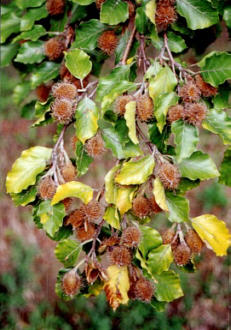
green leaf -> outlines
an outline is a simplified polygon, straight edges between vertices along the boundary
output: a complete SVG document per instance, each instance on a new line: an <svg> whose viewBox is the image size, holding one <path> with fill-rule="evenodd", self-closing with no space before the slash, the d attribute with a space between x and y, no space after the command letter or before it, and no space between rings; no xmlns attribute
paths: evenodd
<svg viewBox="0 0 231 330"><path fill-rule="evenodd" d="M42 36L46 35L47 33L43 26L41 25L36 25L29 31L25 31L23 32L17 36L12 40L12 43L16 43L18 41L23 40L27 40L36 41Z"/></svg>
<svg viewBox="0 0 231 330"><path fill-rule="evenodd" d="M226 23L227 27L230 28L231 28L231 6L227 6L229 7L226 7L223 14L223 18Z"/></svg>
<svg viewBox="0 0 231 330"><path fill-rule="evenodd" d="M44 43L41 41L29 41L31 42L27 42L23 43L19 50L18 54L14 61L26 64L40 63L45 57L44 50Z"/></svg>
<svg viewBox="0 0 231 330"><path fill-rule="evenodd" d="M155 277L158 282L156 285L155 296L159 301L164 301L169 302L174 300L184 295L183 294L183 293L180 282L179 275L177 274L173 271L165 271L167 272L163 272L159 275L155 275Z"/></svg>
<svg viewBox="0 0 231 330"><path fill-rule="evenodd" d="M191 190L199 186L200 182L200 180L192 181L186 178L181 178L179 185L177 189L177 192L180 194L184 195L186 191Z"/></svg>
<svg viewBox="0 0 231 330"><path fill-rule="evenodd" d="M79 49L72 49L65 54L65 64L68 69L71 73L73 75L77 78L80 79L84 79L90 72L92 68L92 62L90 61L90 57L83 51Z"/></svg>
<svg viewBox="0 0 231 330"><path fill-rule="evenodd" d="M6 187L7 193L19 193L23 190L28 188L30 185L34 185L36 181L36 176L43 171L46 167L46 162L50 159L51 155L52 149L44 147L36 146L23 151L21 155L14 163L11 170L8 172L6 180Z"/></svg>
<svg viewBox="0 0 231 330"><path fill-rule="evenodd" d="M197 151L192 154L190 158L185 159L179 164L179 168L181 172L182 177L184 177L188 178L192 180L200 179L201 180L205 180L217 177L219 176L219 173L217 169L215 164L209 155L205 154L200 151Z"/></svg>
<svg viewBox="0 0 231 330"><path fill-rule="evenodd" d="M177 12L186 19L188 27L193 30L202 29L208 28L209 27L217 23L218 23L219 19L218 13L207 0L177 0L176 3Z"/></svg>
<svg viewBox="0 0 231 330"><path fill-rule="evenodd" d="M81 246L77 241L70 239L65 239L58 243L54 251L56 257L66 268L75 266L76 262L81 251Z"/></svg>
<svg viewBox="0 0 231 330"><path fill-rule="evenodd" d="M18 105L19 104L26 99L26 98L29 94L31 90L30 81L25 81L22 83L17 85L14 90L13 95L13 99L14 103Z"/></svg>
<svg viewBox="0 0 231 330"><path fill-rule="evenodd" d="M132 160L123 164L121 169L119 173L115 178L115 182L116 182L123 185L129 185L140 184L144 183L153 172L154 166L155 165L154 158L152 155L148 155L138 160Z"/></svg>
<svg viewBox="0 0 231 330"><path fill-rule="evenodd" d="M184 222L188 222L189 220L189 202L185 197L177 195L173 195L175 194L171 192L167 192L166 195L166 200L169 212L168 217L168 218L171 222L175 222L179 223Z"/></svg>
<svg viewBox="0 0 231 330"><path fill-rule="evenodd" d="M138 144L139 142L139 141L136 135L136 117L135 119L136 113L136 102L134 101L130 101L132 102L127 103L125 109L126 107L126 111L124 117L126 121L126 124L129 130L129 132L128 134L131 140L134 144Z"/></svg>
<svg viewBox="0 0 231 330"><path fill-rule="evenodd" d="M160 132L161 134L166 123L166 118L168 110L171 106L175 105L178 101L178 97L176 93L174 92L169 92L171 93L166 93L162 95L159 96L154 105L154 111L157 121L157 126Z"/></svg>
<svg viewBox="0 0 231 330"><path fill-rule="evenodd" d="M78 27L76 31L76 35L74 43L72 43L72 48L81 48L87 51L91 51L95 49L97 47L98 39L101 34L105 30L106 26L96 19L92 19L88 21L81 23Z"/></svg>
<svg viewBox="0 0 231 330"><path fill-rule="evenodd" d="M206 119L204 120L202 124L203 128L208 130L214 133L219 135L225 145L230 144L231 144L231 119L227 114L225 111L213 109L210 109L207 114Z"/></svg>
<svg viewBox="0 0 231 330"><path fill-rule="evenodd" d="M215 87L223 83L227 80L231 78L231 54L224 52L211 52L202 59L198 64L200 66L201 70L201 74L204 80L208 83Z"/></svg>
<svg viewBox="0 0 231 330"><path fill-rule="evenodd" d="M215 109L225 109L230 107L231 103L231 98L230 100L231 93L230 88L221 86L223 87L219 88L219 93L214 97L212 101Z"/></svg>
<svg viewBox="0 0 231 330"><path fill-rule="evenodd" d="M65 184L59 185L53 198L50 205L54 205L66 198L71 197L75 197L80 199L86 204L87 204L92 200L93 194L93 189L89 186L80 182L72 181L66 183Z"/></svg>
<svg viewBox="0 0 231 330"><path fill-rule="evenodd" d="M76 160L77 172L78 176L82 176L83 175L88 171L89 165L93 162L93 158L89 156L87 152L84 150L84 146L79 140L76 145Z"/></svg>
<svg viewBox="0 0 231 330"><path fill-rule="evenodd" d="M172 128L172 132L174 135L174 142L176 145L175 152L176 150L176 158L179 163L184 159L190 157L192 153L196 150L198 142L199 142L199 135L197 127L194 126L187 123L182 120L178 120L174 122L173 122L171 126Z"/></svg>
<svg viewBox="0 0 231 330"><path fill-rule="evenodd" d="M164 271L167 271L173 261L173 256L171 248L171 245L167 244L168 245L160 245L160 246L156 248L151 250L148 255L147 265L151 273L155 276L155 274L160 274Z"/></svg>
<svg viewBox="0 0 231 330"><path fill-rule="evenodd" d="M115 64L118 64L122 58L128 41L130 36L130 34L128 30L126 30L124 34L121 37L116 48L115 53Z"/></svg>
<svg viewBox="0 0 231 330"><path fill-rule="evenodd" d="M107 206L105 213L103 217L104 220L114 228L116 229L120 229L120 220L118 212L115 206L109 206L108 208Z"/></svg>
<svg viewBox="0 0 231 330"><path fill-rule="evenodd" d="M168 141L168 139L171 133L170 127L169 126L165 126L161 134L158 128L156 122L153 123L149 124L149 131L150 141L154 144L155 144L158 149L161 153L167 153Z"/></svg>
<svg viewBox="0 0 231 330"><path fill-rule="evenodd" d="M20 23L20 30L22 31L26 31L31 30L31 29L33 26L35 21L37 21L48 16L48 12L45 5L39 8L35 8L27 10L24 16L21 18Z"/></svg>
<svg viewBox="0 0 231 330"><path fill-rule="evenodd" d="M15 0L15 4L21 9L25 9L29 7L38 7L42 5L45 1L46 0Z"/></svg>
<svg viewBox="0 0 231 330"><path fill-rule="evenodd" d="M105 179L105 199L108 204L114 204L116 203L116 199L117 187L114 182L114 178L116 174L120 167L120 165L116 165L106 174Z"/></svg>
<svg viewBox="0 0 231 330"><path fill-rule="evenodd" d="M77 108L75 116L76 120L75 127L76 125L76 135L79 140L84 144L86 140L87 140L94 136L96 133L98 129L98 125L99 113L98 109L93 101L87 97L84 98L84 99L79 102Z"/></svg>
<svg viewBox="0 0 231 330"><path fill-rule="evenodd" d="M139 227L142 235L141 238L138 248L141 252L144 258L146 258L149 252L157 248L162 244L162 240L161 236L158 231L154 229L144 225L140 225Z"/></svg>
<svg viewBox="0 0 231 330"><path fill-rule="evenodd" d="M161 67L160 63L156 60L153 61L151 58L151 63L152 63L147 70L144 76L145 79L149 80L154 77L162 70L162 65Z"/></svg>
<svg viewBox="0 0 231 330"><path fill-rule="evenodd" d="M14 58L18 51L19 45L17 44L9 44L7 45L1 45L1 67L5 67L8 66L11 62L13 58Z"/></svg>
<svg viewBox="0 0 231 330"><path fill-rule="evenodd" d="M15 204L17 206L22 205L20 206L25 206L30 203L33 202L36 198L37 193L37 189L36 186L31 186L26 190L24 190L19 193L15 194L11 194L11 197Z"/></svg>
<svg viewBox="0 0 231 330"><path fill-rule="evenodd" d="M142 34L145 34L147 32L148 22L148 18L145 12L145 7L141 6L143 7L138 7L136 10L135 22L137 31ZM154 14L153 15L154 17Z"/></svg>
<svg viewBox="0 0 231 330"><path fill-rule="evenodd" d="M219 183L226 185L231 187L231 174L230 176L231 170L231 149L227 149L224 154L224 158L221 164L220 168L220 172Z"/></svg>
<svg viewBox="0 0 231 330"><path fill-rule="evenodd" d="M145 7L145 11L146 15L155 26L155 21L156 5L156 1L154 0L150 0L152 1L147 2Z"/></svg>
<svg viewBox="0 0 231 330"><path fill-rule="evenodd" d="M106 0L102 5L100 13L100 21L107 24L112 25L116 25L120 23L124 22L128 19L129 15L128 10L128 4L125 2L121 0Z"/></svg>
<svg viewBox="0 0 231 330"><path fill-rule="evenodd" d="M71 0L72 2L77 3L80 5L85 6L90 4L94 2L94 0Z"/></svg>
<svg viewBox="0 0 231 330"><path fill-rule="evenodd" d="M187 48L187 46L184 39L180 36L171 31L170 30L167 34L168 40L168 44L171 51L175 53L180 53Z"/></svg>
<svg viewBox="0 0 231 330"><path fill-rule="evenodd" d="M52 237L54 236L54 235L62 225L64 216L65 216L65 208L63 204L62 203L52 206L48 200L40 203L37 214L39 217L45 231Z"/></svg>
<svg viewBox="0 0 231 330"><path fill-rule="evenodd" d="M1 43L4 43L7 39L12 33L16 33L20 31L20 19L12 9L9 12L1 16Z"/></svg>
<svg viewBox="0 0 231 330"><path fill-rule="evenodd" d="M60 64L59 63L51 62L43 62L42 64L35 68L37 69L32 73L31 78L31 86L33 89L40 85L40 84L45 83L55 78L59 75Z"/></svg>

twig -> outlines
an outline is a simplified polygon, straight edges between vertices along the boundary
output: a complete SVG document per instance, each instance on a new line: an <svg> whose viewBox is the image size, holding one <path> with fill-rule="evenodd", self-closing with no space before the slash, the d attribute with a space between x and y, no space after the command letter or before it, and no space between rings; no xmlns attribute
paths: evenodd
<svg viewBox="0 0 231 330"><path fill-rule="evenodd" d="M164 44L166 49L168 53L168 54L171 64L174 75L176 76L175 67L175 62L171 52L168 45L168 39L166 33L164 35Z"/></svg>
<svg viewBox="0 0 231 330"><path fill-rule="evenodd" d="M129 39L125 50L123 56L121 63L123 65L127 64L126 63L127 58L129 54L129 52L131 48L132 44L135 34L136 30L136 26L134 24L133 30L132 28L131 34Z"/></svg>

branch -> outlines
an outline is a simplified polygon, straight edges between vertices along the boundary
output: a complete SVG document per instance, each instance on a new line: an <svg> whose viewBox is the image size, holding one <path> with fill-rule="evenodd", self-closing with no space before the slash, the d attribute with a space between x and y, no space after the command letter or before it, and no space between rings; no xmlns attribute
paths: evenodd
<svg viewBox="0 0 231 330"><path fill-rule="evenodd" d="M121 60L122 65L125 65L126 63L127 58L129 54L129 52L131 48L132 44L135 34L136 30L136 26L134 24L133 30L132 28L131 34L126 47L123 55L122 62Z"/></svg>

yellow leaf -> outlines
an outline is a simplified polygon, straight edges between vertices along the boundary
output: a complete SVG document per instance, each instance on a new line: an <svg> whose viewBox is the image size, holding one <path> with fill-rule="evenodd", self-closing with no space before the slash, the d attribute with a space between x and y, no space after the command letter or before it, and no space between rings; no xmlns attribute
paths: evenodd
<svg viewBox="0 0 231 330"><path fill-rule="evenodd" d="M108 204L112 204L111 203L115 204L116 202L117 187L116 186L114 182L114 178L117 171L119 170L120 166L121 165L117 165L114 167L106 174L105 179L105 199Z"/></svg>
<svg viewBox="0 0 231 330"><path fill-rule="evenodd" d="M116 205L119 210L121 215L122 215L132 208L132 202L134 194L137 188L135 187L125 187L119 186L121 187L117 188Z"/></svg>
<svg viewBox="0 0 231 330"><path fill-rule="evenodd" d="M40 220L42 224L45 224L49 219L49 215L46 213L40 215Z"/></svg>
<svg viewBox="0 0 231 330"><path fill-rule="evenodd" d="M128 134L131 140L134 144L138 144L139 142L139 141L136 135L136 118L135 120L136 112L136 102L134 101L130 101L132 102L128 102L125 107L126 111L125 112L124 117L126 121L126 124L129 130Z"/></svg>
<svg viewBox="0 0 231 330"><path fill-rule="evenodd" d="M156 1L154 0L149 1L146 5L145 10L146 15L155 26L155 19L156 5Z"/></svg>
<svg viewBox="0 0 231 330"><path fill-rule="evenodd" d="M168 207L166 201L165 191L163 186L159 178L156 178L153 183L153 192L156 202L162 210L168 212Z"/></svg>
<svg viewBox="0 0 231 330"><path fill-rule="evenodd" d="M114 228L116 229L120 229L120 220L119 216L118 211L115 207L116 206L108 206L103 217L104 220Z"/></svg>
<svg viewBox="0 0 231 330"><path fill-rule="evenodd" d="M74 197L79 198L86 204L88 204L91 200L93 196L93 190L91 187L80 182L72 181L69 182L59 186L58 187L54 196L52 200L51 205L57 204L60 201L68 197Z"/></svg>
<svg viewBox="0 0 231 330"><path fill-rule="evenodd" d="M193 227L200 237L206 244L209 247L215 252L217 256L222 256L227 254L227 250L230 245L231 241L231 236L228 229L223 221L219 220L216 216L209 214L205 214L198 217L191 219Z"/></svg>
<svg viewBox="0 0 231 330"><path fill-rule="evenodd" d="M120 304L127 304L129 300L128 296L128 292L130 285L127 267L125 266L120 267L116 265L112 265L107 268L107 272L108 278L104 285L104 290L106 294L107 299L111 307L115 310L119 307Z"/></svg>

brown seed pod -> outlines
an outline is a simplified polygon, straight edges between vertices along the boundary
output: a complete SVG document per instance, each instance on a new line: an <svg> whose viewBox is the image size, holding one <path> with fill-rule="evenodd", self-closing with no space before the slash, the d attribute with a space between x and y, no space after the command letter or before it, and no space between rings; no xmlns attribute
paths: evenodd
<svg viewBox="0 0 231 330"><path fill-rule="evenodd" d="M45 42L44 47L45 55L50 59L48 60L54 61L62 57L63 56L63 52L65 49L65 45L63 39L62 39L59 37L54 37Z"/></svg>
<svg viewBox="0 0 231 330"><path fill-rule="evenodd" d="M54 97L70 99L70 100L75 99L75 98L77 95L77 90L75 85L71 83L65 82L67 83L63 82L62 83L58 83L54 85L53 85L52 89L52 93Z"/></svg>
<svg viewBox="0 0 231 330"><path fill-rule="evenodd" d="M175 235L175 231L171 228L170 228L166 230L162 233L162 236L163 244L171 244L172 241Z"/></svg>
<svg viewBox="0 0 231 330"><path fill-rule="evenodd" d="M79 228L77 228L76 233L76 238L82 242L91 239L95 235L96 229L94 225L90 223L87 223L87 224Z"/></svg>
<svg viewBox="0 0 231 330"><path fill-rule="evenodd" d="M51 88L52 87L44 84L41 85L36 88L36 93L37 97L40 102L46 102L50 93Z"/></svg>
<svg viewBox="0 0 231 330"><path fill-rule="evenodd" d="M85 148L87 152L91 157L96 158L100 157L105 151L104 144L104 142L100 134L96 134L95 136L88 140L87 141L85 144Z"/></svg>
<svg viewBox="0 0 231 330"><path fill-rule="evenodd" d="M101 204L97 201L93 200L85 206L85 209L86 217L88 220L89 221L98 224L101 220L103 216L104 212L104 209Z"/></svg>
<svg viewBox="0 0 231 330"><path fill-rule="evenodd" d="M63 13L65 8L65 1L63 0L47 0L46 2L46 6L47 10L51 16L58 15Z"/></svg>
<svg viewBox="0 0 231 330"><path fill-rule="evenodd" d="M191 256L191 252L188 246L184 243L179 243L174 249L172 246L174 261L175 261L177 265L186 265L189 261Z"/></svg>
<svg viewBox="0 0 231 330"><path fill-rule="evenodd" d="M187 231L185 238L185 240L191 251L191 252L195 253L199 253L201 251L203 244L202 240L200 238L196 232L192 229L191 229Z"/></svg>
<svg viewBox="0 0 231 330"><path fill-rule="evenodd" d="M95 1L97 9L100 10L102 5L106 0L97 0Z"/></svg>
<svg viewBox="0 0 231 330"><path fill-rule="evenodd" d="M204 97L209 97L214 96L216 95L218 90L216 88L209 84L205 82L200 74L199 74L197 75L196 75L195 79L197 87L200 89L201 93Z"/></svg>
<svg viewBox="0 0 231 330"><path fill-rule="evenodd" d="M100 274L100 272L97 266L93 263L89 263L85 265L85 270L86 278L88 283L94 283L96 281Z"/></svg>
<svg viewBox="0 0 231 330"><path fill-rule="evenodd" d="M193 81L189 81L181 87L179 89L178 95L182 98L184 102L195 102L199 101L201 93L200 90L197 86Z"/></svg>
<svg viewBox="0 0 231 330"><path fill-rule="evenodd" d="M62 283L63 290L66 295L72 296L78 293L79 290L81 285L81 281L80 278L76 272L75 268L74 270L73 268L72 270L66 273L65 274L63 278Z"/></svg>
<svg viewBox="0 0 231 330"><path fill-rule="evenodd" d="M133 212L137 217L141 218L146 216L149 215L150 211L151 211L150 206L149 200L143 196L139 195L133 200L133 204L132 208Z"/></svg>
<svg viewBox="0 0 231 330"><path fill-rule="evenodd" d="M56 191L56 186L53 180L50 176L45 176L40 182L38 187L38 191L41 198L45 200L50 199L52 199Z"/></svg>
<svg viewBox="0 0 231 330"><path fill-rule="evenodd" d="M177 105L170 107L170 109L168 111L168 116L167 118L170 123L171 123L177 120L182 119L183 115L183 109L184 109L182 105L178 104Z"/></svg>
<svg viewBox="0 0 231 330"><path fill-rule="evenodd" d="M169 25L175 22L177 18L177 15L174 7L172 3L172 1L159 1L156 8L155 19L158 31L165 31Z"/></svg>
<svg viewBox="0 0 231 330"><path fill-rule="evenodd" d="M158 213L163 211L159 206L156 201L154 196L152 196L149 198L148 199L150 206L152 212L154 213Z"/></svg>
<svg viewBox="0 0 231 330"><path fill-rule="evenodd" d="M116 113L117 111L118 115L123 116L125 114L126 108L125 108L127 103L128 103L133 100L133 97L130 95L121 95L123 96L119 96L116 101L115 105Z"/></svg>
<svg viewBox="0 0 231 330"><path fill-rule="evenodd" d="M66 199L62 200L62 204L64 205L66 213L67 212L68 212L71 206L73 200L70 198L64 198Z"/></svg>
<svg viewBox="0 0 231 330"><path fill-rule="evenodd" d="M163 184L166 189L172 190L177 189L180 179L180 174L178 168L174 165L168 162L164 162L159 167L157 171L157 174L159 178Z"/></svg>
<svg viewBox="0 0 231 330"><path fill-rule="evenodd" d="M112 236L108 238L103 240L100 245L98 249L99 253L103 253L107 248L107 247L111 247L119 244L120 242L120 238L116 236Z"/></svg>
<svg viewBox="0 0 231 330"><path fill-rule="evenodd" d="M205 119L206 115L206 107L204 104L196 103L186 103L184 107L183 115L183 119L189 123L195 126L200 126L203 120Z"/></svg>
<svg viewBox="0 0 231 330"><path fill-rule="evenodd" d="M61 99L56 98L52 105L52 115L55 120L59 123L64 124L68 124L72 119L74 113L74 109L72 101L63 98Z"/></svg>
<svg viewBox="0 0 231 330"><path fill-rule="evenodd" d="M129 227L124 230L121 237L121 245L125 246L129 248L137 247L140 241L141 237L141 233L139 229L137 227L133 226L131 227Z"/></svg>
<svg viewBox="0 0 231 330"><path fill-rule="evenodd" d="M153 284L148 280L144 277L141 277L135 284L134 289L135 299L137 299L146 302L150 302L154 292Z"/></svg>
<svg viewBox="0 0 231 330"><path fill-rule="evenodd" d="M98 40L98 46L105 54L109 55L109 56L113 54L116 48L118 41L118 39L114 31L110 30L109 30L102 33Z"/></svg>
<svg viewBox="0 0 231 330"><path fill-rule="evenodd" d="M85 209L84 206L83 206L78 209L74 210L68 217L66 221L67 226L68 225L70 224L75 228L79 228L83 226L86 219L85 213Z"/></svg>
<svg viewBox="0 0 231 330"><path fill-rule="evenodd" d="M62 166L61 173L66 183L67 182L75 180L76 176L76 169L74 165L71 162L67 163L63 168Z"/></svg>
<svg viewBox="0 0 231 330"><path fill-rule="evenodd" d="M154 114L154 108L152 99L148 96L147 95L143 95L139 97L138 96L136 105L137 109L137 113L138 117L141 121L146 122L153 118Z"/></svg>
<svg viewBox="0 0 231 330"><path fill-rule="evenodd" d="M131 264L131 255L130 250L123 246L117 246L113 248L113 249L110 253L110 260L113 265L117 264L115 265L123 266Z"/></svg>

